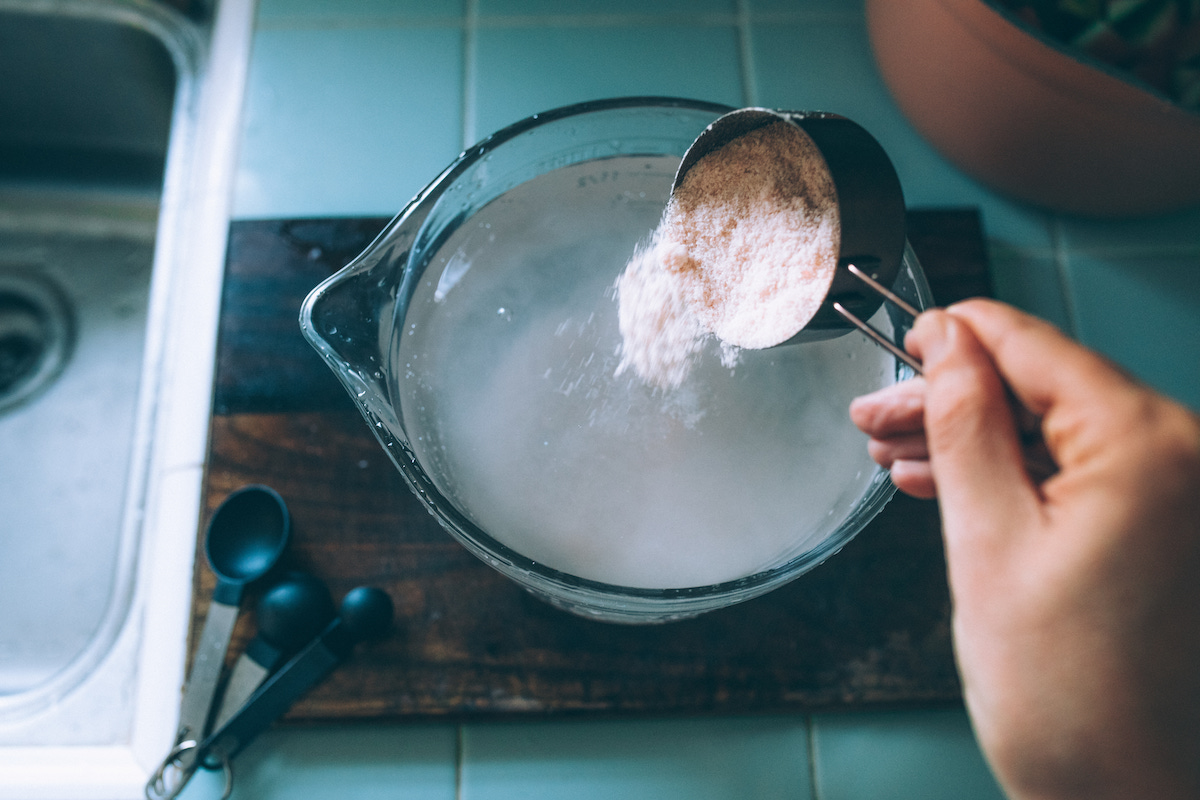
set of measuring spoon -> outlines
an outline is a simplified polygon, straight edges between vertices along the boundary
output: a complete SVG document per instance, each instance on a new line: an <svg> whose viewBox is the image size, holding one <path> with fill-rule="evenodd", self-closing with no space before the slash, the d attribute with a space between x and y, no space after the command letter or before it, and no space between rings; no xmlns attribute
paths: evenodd
<svg viewBox="0 0 1200 800"><path fill-rule="evenodd" d="M392 624L393 607L389 595L375 587L357 587L346 594L336 612L328 588L314 576L299 572L284 573L262 592L256 607L257 633L223 679L226 656L247 588L274 573L290 536L291 520L285 503L278 493L266 486L250 485L231 493L212 515L205 533L205 555L217 580L184 691L176 737L172 748L145 785L147 800L168 800L178 795L198 768L224 771L224 799L233 791L232 759L349 655L358 642L382 635Z"/></svg>

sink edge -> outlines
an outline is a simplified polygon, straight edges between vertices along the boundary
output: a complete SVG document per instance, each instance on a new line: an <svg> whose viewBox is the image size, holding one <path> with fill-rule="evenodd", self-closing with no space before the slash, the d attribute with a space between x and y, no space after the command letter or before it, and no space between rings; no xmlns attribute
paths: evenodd
<svg viewBox="0 0 1200 800"><path fill-rule="evenodd" d="M112 627L86 676L65 692L48 687L43 710L25 720L0 724L6 740L31 742L0 746L0 798L55 797L142 797L143 782L172 743L183 680L196 530L199 519L221 285L243 96L256 1L220 0L213 21L203 28L154 3L42 0L47 9L92 13L99 4L163 27L151 32L175 41L173 56L189 61L179 66L175 119L188 122L172 128L159 219L143 374L158 375L157 387L140 392L138 414L142 456L125 500L127 525L140 526L140 536L123 536L137 550L123 559L132 576L126 596L117 598L104 624ZM62 745L55 742L55 730L79 731L90 716L125 712L129 720L127 741L109 745Z"/></svg>

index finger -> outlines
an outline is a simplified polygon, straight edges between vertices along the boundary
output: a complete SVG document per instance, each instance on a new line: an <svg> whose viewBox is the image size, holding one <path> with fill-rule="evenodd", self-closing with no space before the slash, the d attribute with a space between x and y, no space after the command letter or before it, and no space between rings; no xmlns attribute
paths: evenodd
<svg viewBox="0 0 1200 800"><path fill-rule="evenodd" d="M1136 383L1112 363L1061 333L1054 325L996 301L981 299L974 299L948 307L946 311L970 325L976 336L992 356L995 364L1021 404L1038 416L1042 416L1056 403L1066 399L1091 397L1133 387Z"/></svg>
<svg viewBox="0 0 1200 800"><path fill-rule="evenodd" d="M1014 514L1032 513L1037 504L1037 492L1026 469L1017 429L1004 381L988 347L975 336L971 325L953 315L937 310L921 314L905 341L910 351L923 360L926 384L925 425L931 463L946 530L992 532L999 522L1011 520Z"/></svg>
<svg viewBox="0 0 1200 800"><path fill-rule="evenodd" d="M998 371L1019 403L1042 420L1043 439L1058 465L1074 462L1093 447L1102 446L1111 433L1108 428L1118 418L1111 413L1095 414L1099 406L1111 406L1137 394L1139 384L1106 359L1067 337L1051 324L997 302L988 300L972 300L949 307L946 311L969 325L981 343L989 352Z"/></svg>

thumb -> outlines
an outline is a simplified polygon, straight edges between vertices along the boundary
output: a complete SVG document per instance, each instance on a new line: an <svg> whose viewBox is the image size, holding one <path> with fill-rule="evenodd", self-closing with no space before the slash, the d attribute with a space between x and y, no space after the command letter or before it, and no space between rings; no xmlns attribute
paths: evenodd
<svg viewBox="0 0 1200 800"><path fill-rule="evenodd" d="M990 356L969 325L949 313L935 310L920 315L905 342L909 349L922 360L926 384L925 427L930 460L946 530L956 532L999 526L1011 521L1013 514L1031 505L1037 493L1025 469L1023 453L1006 388Z"/></svg>

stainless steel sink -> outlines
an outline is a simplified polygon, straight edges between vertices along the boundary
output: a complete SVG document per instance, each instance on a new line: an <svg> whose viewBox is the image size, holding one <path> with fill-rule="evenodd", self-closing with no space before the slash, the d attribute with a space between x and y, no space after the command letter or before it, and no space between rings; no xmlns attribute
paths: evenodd
<svg viewBox="0 0 1200 800"><path fill-rule="evenodd" d="M254 0L223 0L207 20L191 20L152 0L0 0L0 796L137 796L146 775L171 742L182 676L225 237Z"/></svg>
<svg viewBox="0 0 1200 800"><path fill-rule="evenodd" d="M144 461L145 442L136 436L158 215L177 85L193 57L185 40L172 43L119 19L56 13L23 13L9 8L0 19L0 527L3 531L0 580L0 712L11 716L49 701L83 677L112 640L129 606L138 529L131 522L143 487L135 467ZM152 367L144 377L151 386L156 378Z"/></svg>
<svg viewBox="0 0 1200 800"><path fill-rule="evenodd" d="M113 217L124 209L115 200L100 199L82 209L78 190L68 207L66 198L42 201L46 226L36 231L25 219L31 200L20 193L0 197L0 483L0 552L0 711L15 715L22 706L30 710L71 687L105 651L127 610L138 530L124 522L132 516L126 494L141 494L133 467L142 459L143 442L135 442L154 245L154 205L144 201L129 211L144 218L113 225Z"/></svg>

